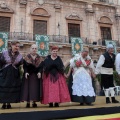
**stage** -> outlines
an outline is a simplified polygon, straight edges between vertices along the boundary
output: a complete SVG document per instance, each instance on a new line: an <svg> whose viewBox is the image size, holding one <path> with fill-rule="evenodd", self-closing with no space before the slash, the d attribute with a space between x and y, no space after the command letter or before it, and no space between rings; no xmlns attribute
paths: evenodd
<svg viewBox="0 0 120 120"><path fill-rule="evenodd" d="M12 109L6 109L4 110L0 109L0 120L45 120L62 119L66 119L80 117L90 116L99 115L104 115L109 114L120 113L120 103L114 104L113 103L107 104L105 102L105 97L99 96L96 97L96 102L91 106L86 105L82 106L79 105L79 103L75 103L69 102L71 103L66 103L60 104L60 107L56 108L55 107L51 108L48 107L48 105L43 105L39 103L37 103L38 107L36 108L25 108L26 104L27 103L23 103L11 104L12 105ZM116 99L120 101L120 96L117 96ZM1 108L1 103L0 106Z"/></svg>

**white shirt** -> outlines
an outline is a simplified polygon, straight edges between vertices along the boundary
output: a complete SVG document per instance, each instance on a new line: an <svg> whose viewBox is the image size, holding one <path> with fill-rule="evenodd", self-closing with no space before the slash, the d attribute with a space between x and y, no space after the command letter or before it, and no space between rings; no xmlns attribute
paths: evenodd
<svg viewBox="0 0 120 120"><path fill-rule="evenodd" d="M113 74L113 68L110 68L102 67L103 63L104 65L105 59L104 55L101 55L96 66L95 73L96 74L106 74L110 75Z"/></svg>
<svg viewBox="0 0 120 120"><path fill-rule="evenodd" d="M120 73L120 53L118 53L116 57L115 63L116 69L116 70L118 73L119 75Z"/></svg>

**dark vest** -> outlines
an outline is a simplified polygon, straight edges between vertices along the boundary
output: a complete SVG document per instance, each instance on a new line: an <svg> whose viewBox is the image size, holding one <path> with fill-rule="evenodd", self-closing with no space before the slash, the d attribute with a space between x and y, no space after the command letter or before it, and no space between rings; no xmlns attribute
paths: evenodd
<svg viewBox="0 0 120 120"><path fill-rule="evenodd" d="M102 67L109 68L114 68L115 58L115 54L112 54L112 57L110 56L108 52L106 52L102 55L105 57L105 61L103 65L102 66Z"/></svg>

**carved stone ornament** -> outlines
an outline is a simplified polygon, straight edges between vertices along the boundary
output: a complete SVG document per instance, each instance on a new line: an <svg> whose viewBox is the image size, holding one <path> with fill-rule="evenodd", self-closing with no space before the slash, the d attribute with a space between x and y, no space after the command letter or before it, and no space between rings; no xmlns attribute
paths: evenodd
<svg viewBox="0 0 120 120"><path fill-rule="evenodd" d="M19 0L20 4L25 5L27 4L27 0L20 0L20 2Z"/></svg>
<svg viewBox="0 0 120 120"><path fill-rule="evenodd" d="M37 8L31 11L31 15L38 16L46 17L50 17L50 15L45 9L41 8Z"/></svg>
<svg viewBox="0 0 120 120"><path fill-rule="evenodd" d="M79 15L75 13L72 13L68 15L67 14L66 19L73 20L77 20L82 21L83 20Z"/></svg>
<svg viewBox="0 0 120 120"><path fill-rule="evenodd" d="M43 3L44 5L44 0L38 0L38 4L42 5Z"/></svg>
<svg viewBox="0 0 120 120"><path fill-rule="evenodd" d="M2 9L6 9L7 8L7 4L4 2L2 2L0 6Z"/></svg>
<svg viewBox="0 0 120 120"><path fill-rule="evenodd" d="M105 16L103 16L103 18L102 16L98 22L100 23L109 24L113 24L110 18L109 18Z"/></svg>
<svg viewBox="0 0 120 120"><path fill-rule="evenodd" d="M5 13L14 13L13 9L12 9L8 6L7 5L5 2L2 2L0 5L0 12Z"/></svg>

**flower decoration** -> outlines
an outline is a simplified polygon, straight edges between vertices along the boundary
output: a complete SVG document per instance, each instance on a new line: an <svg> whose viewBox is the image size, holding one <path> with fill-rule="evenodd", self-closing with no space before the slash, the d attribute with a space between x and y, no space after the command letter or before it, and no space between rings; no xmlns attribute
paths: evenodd
<svg viewBox="0 0 120 120"><path fill-rule="evenodd" d="M88 60L85 60L87 66L89 66L91 62L91 59L86 59Z"/></svg>
<svg viewBox="0 0 120 120"><path fill-rule="evenodd" d="M76 67L80 67L82 63L80 60L74 60Z"/></svg>

